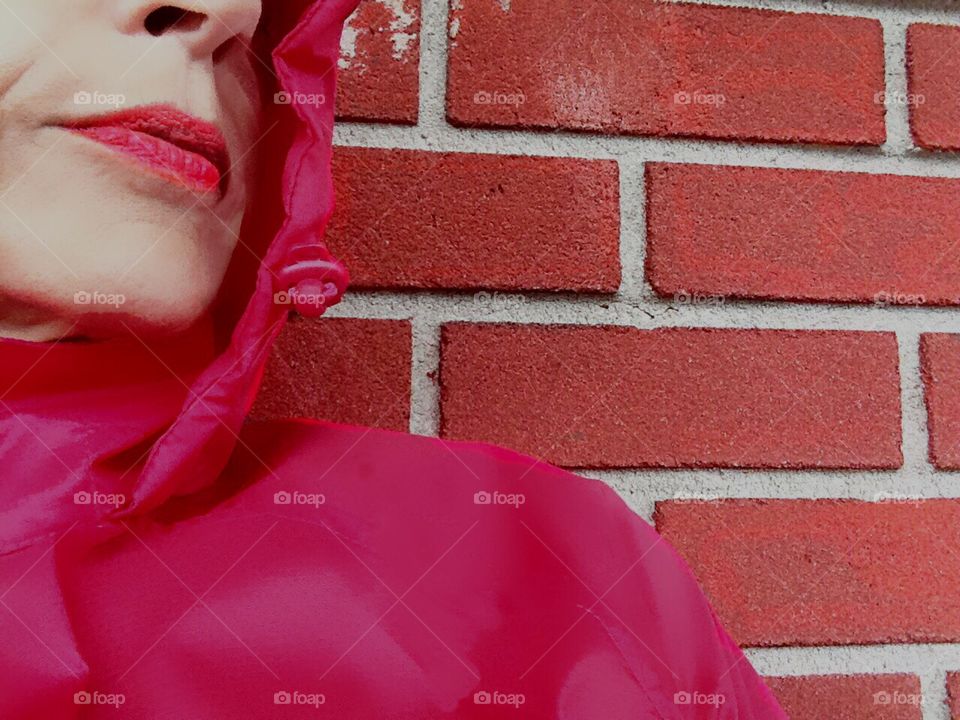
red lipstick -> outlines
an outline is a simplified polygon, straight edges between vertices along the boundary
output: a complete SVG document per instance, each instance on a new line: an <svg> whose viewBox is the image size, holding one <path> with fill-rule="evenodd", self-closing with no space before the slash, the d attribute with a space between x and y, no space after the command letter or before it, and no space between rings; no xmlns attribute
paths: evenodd
<svg viewBox="0 0 960 720"><path fill-rule="evenodd" d="M226 142L220 130L212 124L169 105L149 105L68 122L64 127L110 148L137 161L154 173L197 192L225 191L225 180L230 166Z"/></svg>

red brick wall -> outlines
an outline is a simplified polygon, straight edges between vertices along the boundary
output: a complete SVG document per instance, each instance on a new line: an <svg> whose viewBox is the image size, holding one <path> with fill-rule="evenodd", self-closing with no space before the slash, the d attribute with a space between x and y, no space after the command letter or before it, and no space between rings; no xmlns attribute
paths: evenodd
<svg viewBox="0 0 960 720"><path fill-rule="evenodd" d="M365 0L343 38L334 169L339 198L328 243L351 266L355 291L325 320L292 322L275 350L256 416L304 415L506 445L608 482L656 526L689 561L723 620L796 719L947 718L947 685L960 697L960 341L960 161L950 152L960 148L960 11L944 3L794 0L691 5L638 0L450 0Z"/></svg>

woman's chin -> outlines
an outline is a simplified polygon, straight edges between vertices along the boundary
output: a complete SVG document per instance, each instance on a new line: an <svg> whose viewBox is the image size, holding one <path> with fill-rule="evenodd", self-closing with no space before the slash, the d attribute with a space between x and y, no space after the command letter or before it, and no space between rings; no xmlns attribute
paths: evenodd
<svg viewBox="0 0 960 720"><path fill-rule="evenodd" d="M2 321L0 325L0 338L34 342L50 342L68 339L101 341L131 335L144 339L172 337L187 331L206 315L216 293L216 287L202 292L195 287L179 291L168 286L150 294L142 285L137 288L126 287L100 292L78 291L62 298L49 293L43 302L3 303Z"/></svg>
<svg viewBox="0 0 960 720"><path fill-rule="evenodd" d="M213 299L213 293L201 295L193 294L187 297L183 294L146 297L141 293L136 296L103 297L101 304L81 310L76 316L74 336L100 340L132 334L142 339L174 336L184 332L196 324L206 313Z"/></svg>

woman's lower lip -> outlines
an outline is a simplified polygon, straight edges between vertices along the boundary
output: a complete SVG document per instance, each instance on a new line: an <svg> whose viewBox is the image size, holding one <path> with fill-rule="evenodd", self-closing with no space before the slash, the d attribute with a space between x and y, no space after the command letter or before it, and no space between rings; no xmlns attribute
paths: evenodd
<svg viewBox="0 0 960 720"><path fill-rule="evenodd" d="M219 190L222 178L220 171L212 162L202 155L192 152L152 135L117 126L95 126L97 127L72 128L71 131L91 139L135 160L156 174L197 193L205 193Z"/></svg>

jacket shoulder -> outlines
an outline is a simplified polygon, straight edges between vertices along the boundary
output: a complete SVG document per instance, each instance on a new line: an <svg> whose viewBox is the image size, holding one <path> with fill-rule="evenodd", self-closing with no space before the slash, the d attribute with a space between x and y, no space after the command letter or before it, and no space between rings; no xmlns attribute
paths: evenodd
<svg viewBox="0 0 960 720"><path fill-rule="evenodd" d="M261 478L250 486L246 504L263 506L279 500L282 517L313 522L319 517L350 544L366 549L376 570L404 568L412 582L425 567L432 569L416 588L427 592L432 615L455 628L470 625L501 638L523 638L524 651L537 649L532 657L516 658L516 674L584 674L587 685L606 687L636 711L666 718L784 718L766 687L723 628L685 562L651 526L633 512L609 486L501 447L321 422L288 421L250 426L243 440L250 454L247 470ZM572 718L597 708L581 706L581 695L569 698ZM720 706L684 707L686 698L713 698Z"/></svg>

